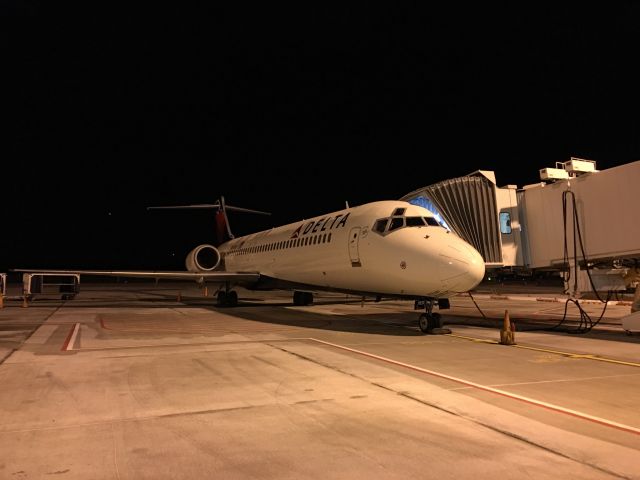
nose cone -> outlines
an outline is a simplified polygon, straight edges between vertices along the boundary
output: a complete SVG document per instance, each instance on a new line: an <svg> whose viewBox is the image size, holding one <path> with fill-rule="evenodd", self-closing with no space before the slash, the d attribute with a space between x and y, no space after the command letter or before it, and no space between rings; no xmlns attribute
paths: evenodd
<svg viewBox="0 0 640 480"><path fill-rule="evenodd" d="M455 237L451 237L446 248L440 254L441 259L440 272L443 285L449 290L457 292L465 292L474 288L480 283L484 276L485 272L485 263L478 251L466 242L461 239Z"/></svg>

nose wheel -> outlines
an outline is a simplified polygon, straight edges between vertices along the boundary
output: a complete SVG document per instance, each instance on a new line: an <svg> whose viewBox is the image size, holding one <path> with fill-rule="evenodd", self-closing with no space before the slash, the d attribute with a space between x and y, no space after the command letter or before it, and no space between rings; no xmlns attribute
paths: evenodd
<svg viewBox="0 0 640 480"><path fill-rule="evenodd" d="M418 321L418 325L421 331L426 334L428 333L432 333L433 330L437 328L442 328L442 319L440 314L432 311L436 300L427 300L425 308L425 313L421 314Z"/></svg>
<svg viewBox="0 0 640 480"><path fill-rule="evenodd" d="M441 328L442 323L441 319L440 314L436 313L429 314L425 313L420 315L418 324L420 329L423 333L430 333L436 328Z"/></svg>

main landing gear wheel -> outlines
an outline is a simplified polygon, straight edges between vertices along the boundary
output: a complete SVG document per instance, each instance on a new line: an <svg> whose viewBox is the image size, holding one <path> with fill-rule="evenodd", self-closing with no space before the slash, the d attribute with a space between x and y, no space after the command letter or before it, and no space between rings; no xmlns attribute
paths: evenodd
<svg viewBox="0 0 640 480"><path fill-rule="evenodd" d="M294 305L299 306L305 306L313 304L313 293L310 292L294 291L293 297L293 301Z"/></svg>
<svg viewBox="0 0 640 480"><path fill-rule="evenodd" d="M423 333L430 333L436 328L441 328L442 323L440 314L436 313L425 313L420 315L418 324L420 329Z"/></svg>
<svg viewBox="0 0 640 480"><path fill-rule="evenodd" d="M217 293L217 306L222 307L235 307L238 303L238 299L237 292L231 290L227 292L222 290Z"/></svg>

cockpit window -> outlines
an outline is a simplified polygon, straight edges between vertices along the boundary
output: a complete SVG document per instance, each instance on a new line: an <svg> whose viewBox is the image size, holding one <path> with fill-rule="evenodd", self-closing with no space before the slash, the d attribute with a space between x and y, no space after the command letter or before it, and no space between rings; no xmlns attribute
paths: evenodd
<svg viewBox="0 0 640 480"><path fill-rule="evenodd" d="M402 217L395 217L391 219L391 222L389 227L389 231L391 231L395 230L404 226L404 218Z"/></svg>
<svg viewBox="0 0 640 480"><path fill-rule="evenodd" d="M409 227L420 227L425 226L425 222L422 217L406 217L406 226Z"/></svg>
<svg viewBox="0 0 640 480"><path fill-rule="evenodd" d="M394 210L394 216L386 218L377 219L372 227L372 231L384 236L396 230L406 227L416 227L435 226L445 228L434 217L428 216L411 216L405 217L404 214L406 210L405 208L398 208ZM396 214L400 212L400 216Z"/></svg>
<svg viewBox="0 0 640 480"><path fill-rule="evenodd" d="M388 220L387 218L383 219L380 219L375 222L373 229L376 232L380 233L384 233Z"/></svg>

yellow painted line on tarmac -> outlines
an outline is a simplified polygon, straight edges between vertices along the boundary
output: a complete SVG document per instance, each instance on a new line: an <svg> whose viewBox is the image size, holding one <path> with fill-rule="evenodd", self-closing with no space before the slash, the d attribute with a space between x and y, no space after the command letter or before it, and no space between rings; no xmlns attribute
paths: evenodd
<svg viewBox="0 0 640 480"><path fill-rule="evenodd" d="M451 334L446 334L447 336L459 338L472 341L479 343L499 344L498 343L500 342L492 340L473 337L456 334L450 333Z"/></svg>
<svg viewBox="0 0 640 480"><path fill-rule="evenodd" d="M591 354L578 354L564 351L545 348L522 345L517 344L515 345L509 345L512 347L560 355L570 358L592 360L616 364L636 367L640 367L640 363L618 360ZM447 335L458 338L473 341L478 343L499 344L498 341L466 336L452 333Z"/></svg>

